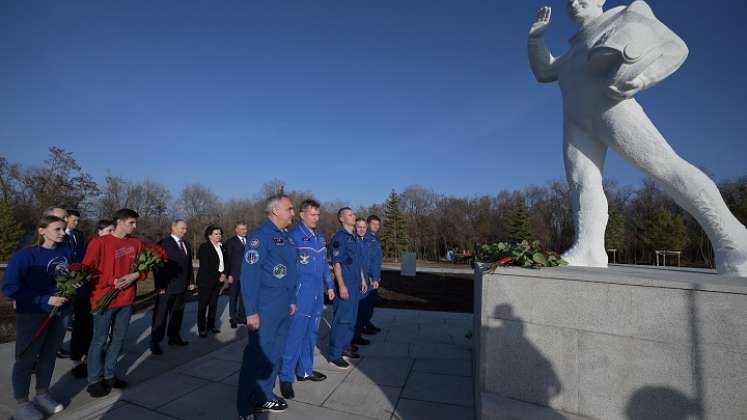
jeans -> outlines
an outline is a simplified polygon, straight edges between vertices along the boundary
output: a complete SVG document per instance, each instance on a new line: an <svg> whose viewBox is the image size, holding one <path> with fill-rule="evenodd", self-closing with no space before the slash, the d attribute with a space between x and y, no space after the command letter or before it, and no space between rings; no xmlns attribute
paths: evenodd
<svg viewBox="0 0 747 420"><path fill-rule="evenodd" d="M101 315L95 313L94 318L93 336L87 357L88 371L88 383L93 384L105 379L114 379L118 357L122 350L129 326L132 312L132 306L108 309ZM110 327L112 332L111 340L108 342Z"/></svg>
<svg viewBox="0 0 747 420"><path fill-rule="evenodd" d="M36 341L32 347L22 357L20 354L32 340L37 330L47 318L49 314L32 314L16 313L16 337L15 352L16 358L12 370L12 380L14 399L22 399L28 397L32 373L36 365L36 389L47 389L50 384L56 361L56 353L60 349L65 335L66 325L65 321L66 313L54 317L44 335Z"/></svg>

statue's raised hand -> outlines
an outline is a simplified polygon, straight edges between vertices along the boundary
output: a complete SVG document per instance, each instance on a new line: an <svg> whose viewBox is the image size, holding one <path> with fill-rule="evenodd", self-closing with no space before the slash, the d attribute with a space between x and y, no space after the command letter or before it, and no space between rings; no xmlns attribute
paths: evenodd
<svg viewBox="0 0 747 420"><path fill-rule="evenodd" d="M551 7L545 6L538 10L537 14L529 32L529 37L540 37L545 33L549 26L551 18Z"/></svg>

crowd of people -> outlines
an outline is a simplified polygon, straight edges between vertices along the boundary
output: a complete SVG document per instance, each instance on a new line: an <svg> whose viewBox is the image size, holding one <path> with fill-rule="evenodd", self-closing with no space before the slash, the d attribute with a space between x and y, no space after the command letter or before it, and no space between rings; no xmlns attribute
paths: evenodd
<svg viewBox="0 0 747 420"><path fill-rule="evenodd" d="M371 322L381 279L381 249L377 236L382 223L376 215L358 219L350 207L341 208L337 214L341 227L329 244L318 227L321 205L312 199L303 201L297 209L301 220L291 229L296 209L288 196L282 194L269 198L266 203L267 220L250 234L246 223L237 223L234 236L223 243L223 229L216 225L208 226L197 252L199 267L195 277L192 245L185 239L189 226L183 218L172 221L170 235L157 242L167 256L165 262L153 271L155 294L149 349L154 356L164 355L161 343L166 335L170 346L188 346L181 334L186 298L196 289L198 297L197 330L200 339L220 332L216 323L218 295L226 288L229 293L229 322L232 329L244 324L249 332L238 383L237 408L240 419L251 418L255 412L287 410L286 399L294 398L294 381L324 381L327 376L314 369L314 354L325 298L332 302L333 312L327 358L332 368L348 370L352 359L359 359L358 346L370 344L363 336L381 331ZM81 213L56 206L45 211L37 226L37 238L33 245L18 250L9 261L2 283L2 293L13 300L16 313L16 349L11 381L17 406L14 415L15 420L38 419L65 409L48 392L57 357L69 357L73 362L72 376L88 380L87 392L94 398L107 396L113 388L128 387L118 368L137 294L137 283L148 276L133 266L144 245L134 234L139 214L131 209L119 209L110 220L98 221L95 238L88 240L78 228ZM91 281L77 284L73 299L59 295L57 279L76 264L92 271ZM69 353L62 349L66 329L71 328ZM35 398L29 399L32 375L36 383ZM279 377L282 398L272 392ZM115 291L109 304L102 308L100 303Z"/></svg>

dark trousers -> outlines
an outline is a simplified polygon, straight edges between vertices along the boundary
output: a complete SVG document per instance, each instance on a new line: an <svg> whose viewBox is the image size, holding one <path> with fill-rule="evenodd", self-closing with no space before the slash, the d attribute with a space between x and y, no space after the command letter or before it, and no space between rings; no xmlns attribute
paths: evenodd
<svg viewBox="0 0 747 420"><path fill-rule="evenodd" d="M170 341L181 341L180 332L184 313L185 293L176 293L172 294L164 293L156 296L152 325L151 343L158 344L163 340L165 332L167 334Z"/></svg>
<svg viewBox="0 0 747 420"><path fill-rule="evenodd" d="M246 322L246 317L244 308L243 304L243 300L241 296L241 291L240 280L234 276L234 281L229 290L229 313L230 319L236 322Z"/></svg>
<svg viewBox="0 0 747 420"><path fill-rule="evenodd" d="M355 329L355 336L357 337L361 335L362 328L368 326L372 318L375 305L378 299L378 290L370 290L364 298L359 301L357 319Z"/></svg>
<svg viewBox="0 0 747 420"><path fill-rule="evenodd" d="M211 285L206 284L198 285L198 299L197 322L198 331L203 332L209 329L215 328L215 319L217 311L217 303L219 294L223 284L217 281Z"/></svg>
<svg viewBox="0 0 747 420"><path fill-rule="evenodd" d="M70 345L70 356L71 360L80 361L87 354L93 335L93 316L91 313L91 308L90 301L87 296L80 298L76 296L73 302L73 309L74 315L72 325L72 331Z"/></svg>

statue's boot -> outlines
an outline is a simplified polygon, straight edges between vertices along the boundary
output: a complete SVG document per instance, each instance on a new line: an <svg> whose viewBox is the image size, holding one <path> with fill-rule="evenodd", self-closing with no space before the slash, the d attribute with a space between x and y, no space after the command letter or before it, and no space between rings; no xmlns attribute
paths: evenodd
<svg viewBox="0 0 747 420"><path fill-rule="evenodd" d="M598 247L586 246L582 243L577 241L570 249L560 256L571 266L576 266L597 267L606 268L608 265L608 256L603 247Z"/></svg>

